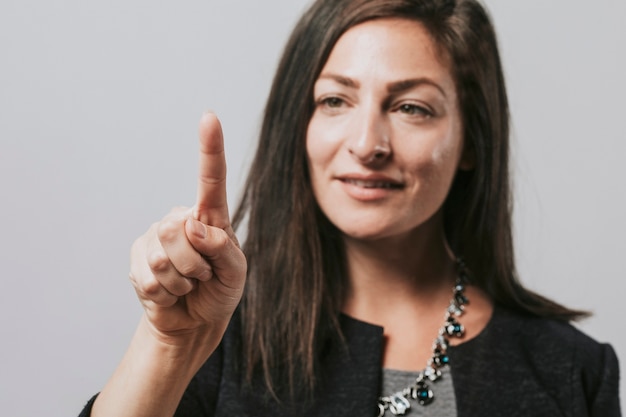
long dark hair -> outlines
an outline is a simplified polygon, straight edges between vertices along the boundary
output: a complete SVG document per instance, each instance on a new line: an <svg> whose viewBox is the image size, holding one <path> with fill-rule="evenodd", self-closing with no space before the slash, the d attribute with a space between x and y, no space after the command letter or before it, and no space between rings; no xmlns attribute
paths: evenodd
<svg viewBox="0 0 626 417"><path fill-rule="evenodd" d="M327 342L341 337L338 320L347 285L345 258L339 233L320 211L313 196L307 167L305 141L307 127L314 110L313 86L335 43L346 30L369 19L400 18L415 20L426 27L449 63L457 87L465 140L475 161L474 170L458 172L443 207L446 237L453 251L462 255L473 273L474 284L486 291L495 303L525 314L568 320L580 317L583 313L565 308L524 288L518 281L514 261L511 225L511 199L509 169L509 118L507 97L494 29L486 10L475 0L317 0L297 24L284 50L267 103L258 147L239 206L233 218L234 228L247 222L247 236L243 247L248 259L248 282L241 306L242 355L248 381L258 372L263 377L270 392L280 395L284 387L304 386L310 393L314 388L320 353Z"/></svg>

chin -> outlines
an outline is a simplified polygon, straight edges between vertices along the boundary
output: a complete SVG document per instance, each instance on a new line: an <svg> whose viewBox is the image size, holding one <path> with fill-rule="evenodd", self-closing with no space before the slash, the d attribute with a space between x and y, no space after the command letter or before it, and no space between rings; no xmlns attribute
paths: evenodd
<svg viewBox="0 0 626 417"><path fill-rule="evenodd" d="M404 216L400 213L360 217L353 211L352 217L342 216L329 219L342 234L345 238L372 242L387 239L399 238L403 240L407 238L412 239L423 233L430 236L435 232L443 227L440 221L440 217L435 215L426 218L422 218L416 215L408 216Z"/></svg>
<svg viewBox="0 0 626 417"><path fill-rule="evenodd" d="M336 225L336 226L346 238L367 241L373 241L393 236L395 234L390 226L386 226L381 221L374 224L353 224L343 227L340 225Z"/></svg>

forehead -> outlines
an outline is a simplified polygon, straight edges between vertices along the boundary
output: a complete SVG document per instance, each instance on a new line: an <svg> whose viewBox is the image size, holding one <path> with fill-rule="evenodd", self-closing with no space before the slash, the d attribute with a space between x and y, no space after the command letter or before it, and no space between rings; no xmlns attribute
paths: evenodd
<svg viewBox="0 0 626 417"><path fill-rule="evenodd" d="M430 78L445 87L454 89L454 85L449 67L448 59L435 42L426 28L419 21L397 18L369 20L349 29L342 35L334 46L327 61L321 73L327 72L338 73L349 78L374 78L378 77L398 79L407 79L419 77L425 77Z"/></svg>

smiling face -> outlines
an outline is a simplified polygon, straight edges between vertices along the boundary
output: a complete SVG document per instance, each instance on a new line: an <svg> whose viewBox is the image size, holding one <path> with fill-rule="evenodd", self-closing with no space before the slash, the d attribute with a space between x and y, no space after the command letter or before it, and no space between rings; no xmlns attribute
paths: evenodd
<svg viewBox="0 0 626 417"><path fill-rule="evenodd" d="M455 84L447 66L425 28L415 21L399 19L378 19L357 25L343 34L334 47L314 87L315 110L308 127L306 145L313 192L320 207L331 222L348 237L360 239L376 239L413 233L426 223L442 227L435 214L440 210L459 165L469 168L469 163L461 160L463 147L462 130Z"/></svg>

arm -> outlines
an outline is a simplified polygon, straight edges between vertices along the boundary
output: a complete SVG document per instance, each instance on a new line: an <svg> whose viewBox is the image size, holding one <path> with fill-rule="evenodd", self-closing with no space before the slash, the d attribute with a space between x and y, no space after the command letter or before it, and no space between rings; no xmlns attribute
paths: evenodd
<svg viewBox="0 0 626 417"><path fill-rule="evenodd" d="M226 172L221 129L215 115L207 114L202 119L200 131L200 168L197 203L194 209L176 209L162 220L151 227L146 234L136 241L131 252L131 280L144 308L144 313L129 347L119 366L92 406L92 416L172 416L190 380L218 345L242 294L246 271L246 262L229 222L225 184Z"/></svg>
<svg viewBox="0 0 626 417"><path fill-rule="evenodd" d="M170 344L164 341L155 340L151 334L150 325L143 316L127 352L110 380L96 400L92 412L92 416L172 416L176 409L185 390L191 379L210 354L221 337L221 333L201 332L190 336L184 340L180 339L180 344Z"/></svg>

